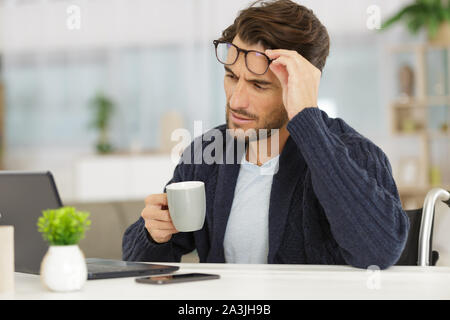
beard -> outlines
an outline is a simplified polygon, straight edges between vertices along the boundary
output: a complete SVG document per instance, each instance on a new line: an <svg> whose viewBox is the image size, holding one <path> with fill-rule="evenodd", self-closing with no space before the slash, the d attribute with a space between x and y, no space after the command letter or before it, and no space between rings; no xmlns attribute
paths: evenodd
<svg viewBox="0 0 450 320"><path fill-rule="evenodd" d="M261 139L265 139L269 138L272 134L272 130L278 130L287 124L289 120L287 112L283 105L275 109L269 114L263 118L257 116L249 113L243 110L237 110L231 109L229 104L227 101L226 110L226 125L228 130L235 131L233 135L235 140L241 140L245 139L246 144L250 141L257 141ZM244 116L246 118L253 119L256 124L254 128L248 128L247 130L255 130L257 135L249 135L245 134L246 130L242 128L238 125L234 124L231 124L230 117L230 110L232 110L235 114ZM259 130L262 129L266 129L266 133L261 137ZM244 134L239 134L238 131L242 131L240 130L244 130Z"/></svg>

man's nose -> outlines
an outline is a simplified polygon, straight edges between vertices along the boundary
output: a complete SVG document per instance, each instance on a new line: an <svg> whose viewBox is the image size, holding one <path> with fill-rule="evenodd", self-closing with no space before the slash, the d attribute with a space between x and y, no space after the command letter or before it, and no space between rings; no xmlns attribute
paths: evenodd
<svg viewBox="0 0 450 320"><path fill-rule="evenodd" d="M230 100L230 107L235 110L240 109L246 109L249 105L249 97L247 89L247 86L243 77L240 77L238 81L234 87L232 93Z"/></svg>

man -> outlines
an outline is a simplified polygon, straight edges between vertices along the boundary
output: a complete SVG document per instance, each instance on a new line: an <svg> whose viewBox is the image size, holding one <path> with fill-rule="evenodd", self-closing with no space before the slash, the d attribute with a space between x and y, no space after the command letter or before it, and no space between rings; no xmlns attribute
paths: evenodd
<svg viewBox="0 0 450 320"><path fill-rule="evenodd" d="M221 39L214 41L217 59L225 66L224 88L226 95L226 125L216 128L226 136L227 130L278 129L277 134L250 138L237 133L233 136L234 141L246 141L245 153L236 155L231 162L207 164L188 162L185 156L175 169L173 179L168 183L193 180L204 181L207 200L206 222L200 231L184 233L176 230L171 220L165 193L150 195L138 221L128 228L123 239L123 260L180 262L181 256L196 249L201 262L323 264L346 264L363 268L374 264L383 269L395 264L401 254L406 241L409 225L408 218L403 211L387 157L377 146L359 134L340 119L331 119L317 107L318 90L322 71L329 51L329 38L325 28L310 10L289 0L257 2L241 12L232 25L223 32ZM270 151L267 157L258 156L257 145L271 146L275 138L279 149ZM261 174L260 168L277 167L271 174ZM192 143L185 153L194 157L196 153ZM209 144L208 139L200 139L203 148ZM224 146L225 154L230 148Z"/></svg>

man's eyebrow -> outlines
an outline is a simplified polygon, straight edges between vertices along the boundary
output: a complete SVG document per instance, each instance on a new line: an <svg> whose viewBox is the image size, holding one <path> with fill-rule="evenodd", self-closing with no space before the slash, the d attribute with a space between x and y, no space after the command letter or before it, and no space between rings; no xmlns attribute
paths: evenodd
<svg viewBox="0 0 450 320"><path fill-rule="evenodd" d="M246 79L246 81L260 85L264 85L268 86L273 84L272 82L264 80L258 79ZM236 77L236 76L232 70L229 67L225 66L224 67L225 71L231 73L232 75Z"/></svg>
<svg viewBox="0 0 450 320"><path fill-rule="evenodd" d="M224 66L225 71L230 73L234 76L236 76L232 70L230 70L232 69L226 66Z"/></svg>

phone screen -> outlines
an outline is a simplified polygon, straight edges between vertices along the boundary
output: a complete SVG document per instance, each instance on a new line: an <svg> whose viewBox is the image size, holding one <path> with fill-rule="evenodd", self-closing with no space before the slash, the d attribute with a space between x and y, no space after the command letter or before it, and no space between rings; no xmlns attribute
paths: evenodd
<svg viewBox="0 0 450 320"><path fill-rule="evenodd" d="M187 273L185 274L177 274L169 275L153 276L142 278L136 278L136 282L142 283L161 284L175 283L192 281L207 280L214 279L218 279L221 277L216 274L194 273Z"/></svg>

